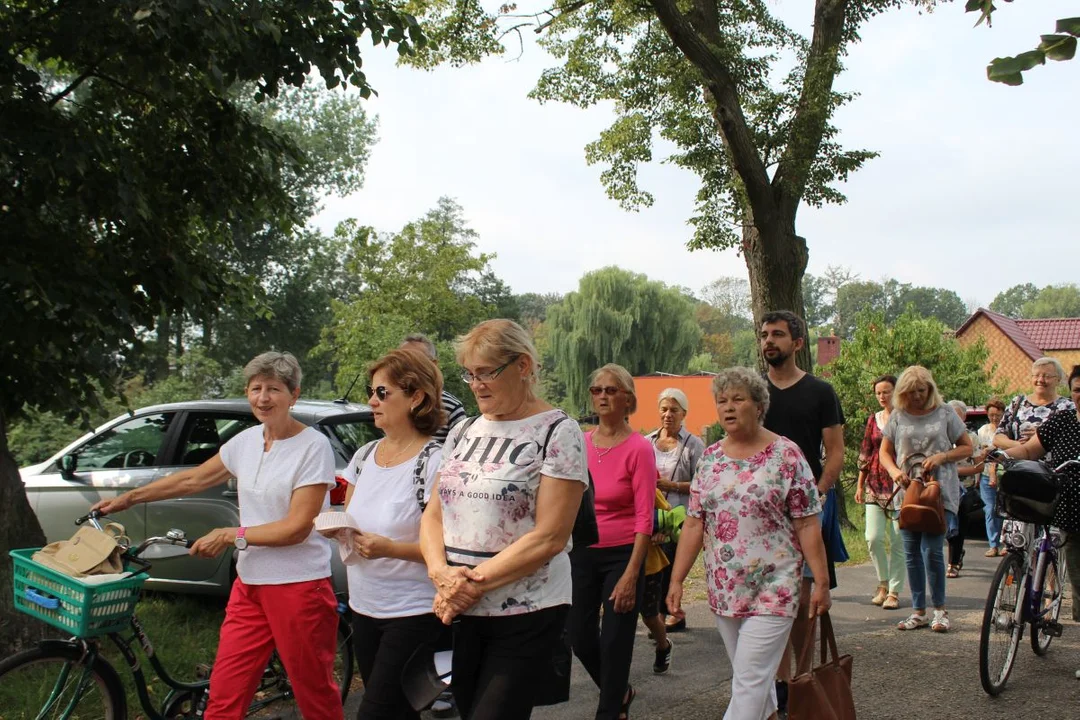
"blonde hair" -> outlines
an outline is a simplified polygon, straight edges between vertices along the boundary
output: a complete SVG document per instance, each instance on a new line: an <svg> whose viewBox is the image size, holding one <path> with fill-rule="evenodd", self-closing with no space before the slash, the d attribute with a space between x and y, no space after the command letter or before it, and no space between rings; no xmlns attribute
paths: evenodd
<svg viewBox="0 0 1080 720"><path fill-rule="evenodd" d="M923 366L913 365L905 369L901 374L896 384L892 402L894 409L904 410L913 409L908 406L908 397L918 383L923 383L929 388L925 406L920 410L933 410L945 402L934 380L931 372Z"/></svg>
<svg viewBox="0 0 1080 720"><path fill-rule="evenodd" d="M459 365L463 365L470 359L480 358L498 365L514 361L518 356L528 356L531 361L531 369L526 378L532 385L538 381L538 373L540 365L539 354L529 333L518 323L507 319L492 319L480 323L464 335L457 337L454 342L455 357Z"/></svg>
<svg viewBox="0 0 1080 720"><path fill-rule="evenodd" d="M1044 356L1034 361L1031 370L1033 375L1038 367L1052 366L1057 376L1059 386L1064 383L1067 377L1063 367L1057 359L1049 356Z"/></svg>
<svg viewBox="0 0 1080 720"><path fill-rule="evenodd" d="M590 375L588 385L593 385L600 376L606 374L611 375L615 383L622 390L627 393L630 399L627 410L628 415L636 412L637 406L637 399L634 381L632 376L623 366L613 363L609 363L593 371Z"/></svg>

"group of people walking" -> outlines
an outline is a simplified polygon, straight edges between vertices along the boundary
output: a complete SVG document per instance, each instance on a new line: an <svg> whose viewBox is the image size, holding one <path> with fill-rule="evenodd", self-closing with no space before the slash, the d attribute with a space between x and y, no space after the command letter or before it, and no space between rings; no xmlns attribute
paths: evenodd
<svg viewBox="0 0 1080 720"><path fill-rule="evenodd" d="M868 418L860 450L856 502L865 504L865 534L879 584L870 602L886 609L898 609L906 569L913 612L897 624L900 631L928 627L942 633L951 629L946 604L946 579L960 577L964 557L961 500L966 491L981 497L989 547L987 558L1007 553L1001 537L1002 519L996 512L998 466L987 458L993 448L1005 449L1014 458L1040 458L1046 453L1041 438L1052 444L1059 436L1054 429L1078 423L1075 401L1080 399L1080 365L1067 377L1058 360L1046 356L1033 362L1031 373L1033 392L1018 395L1007 405L996 397L986 400L987 423L971 434L964 426L968 408L961 400L945 403L929 370L918 365L905 369L898 378L886 374L873 380L871 389L881 409ZM945 508L946 530L942 535L900 529L898 518L904 490L914 481L928 480L931 476L939 483ZM1080 565L1080 542L1066 544L1067 559ZM1057 389L1066 379L1075 397L1071 400L1058 394ZM1066 449L1066 457L1080 457L1080 446ZM1062 518L1063 529L1080 530L1080 526ZM927 617L927 583L933 614ZM964 478L970 478L971 486L964 488ZM1064 497L1063 508L1074 504Z"/></svg>
<svg viewBox="0 0 1080 720"><path fill-rule="evenodd" d="M358 449L342 475L349 484L345 509L357 529L344 540L358 664L365 690L357 718L417 718L400 681L413 656L452 645L452 692L462 719L527 718L535 705L565 698L569 670L555 662L570 646L598 689L595 718L628 719L637 693L629 677L638 615L643 618L655 643L654 672L666 673L674 658L671 634L685 626L683 595L686 578L700 551L704 554L709 603L734 672L726 720L764 720L783 707L791 655L807 642L809 619L830 609L836 562L846 559L837 524L835 483L843 465L843 411L830 384L797 368L795 358L806 342L805 324L789 311L764 316L759 338L768 373L733 367L716 375L711 386L724 438L708 448L682 425L689 407L685 394L672 387L659 395L657 432L643 438L627 422L638 403L632 375L619 365L606 364L591 374L589 390L598 425L590 433L537 395L539 356L526 330L510 320L485 321L455 341L456 356L480 413L466 420L460 402L445 392L433 345L416 335L371 365L367 392L381 439ZM330 574L331 543L313 530L315 517L326 509L336 469L328 439L289 416L301 389L301 368L288 353L267 352L245 366L248 399L259 424L238 434L207 462L94 506L109 514L143 502L193 494L237 478L241 526L211 530L191 550L206 557L236 548L238 577L232 589L210 682L206 719L243 718L271 649L278 647L304 717L314 720L344 716L332 674L337 616ZM872 602L897 608L906 564L914 611L899 627L947 630L943 537L897 530L895 489L935 472L955 531L960 490L956 465L973 454L960 417L942 401L929 371L915 366L872 385L882 410L867 421L856 500L867 503L867 539L881 585ZM1055 400L1037 392L1002 410L997 437L1048 443L1024 427ZM595 543L572 542L585 497L595 513ZM680 531L658 525L658 507L685 518ZM994 492L994 467L978 466L984 494ZM927 620L926 579L934 612Z"/></svg>

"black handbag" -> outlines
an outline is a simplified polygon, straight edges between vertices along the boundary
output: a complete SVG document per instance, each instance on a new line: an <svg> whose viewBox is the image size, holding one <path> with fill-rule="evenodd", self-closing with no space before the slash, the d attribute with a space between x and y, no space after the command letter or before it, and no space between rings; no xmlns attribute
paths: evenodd
<svg viewBox="0 0 1080 720"><path fill-rule="evenodd" d="M985 508L985 503L981 496L978 487L968 487L959 501L959 518L963 518L970 514L981 511Z"/></svg>

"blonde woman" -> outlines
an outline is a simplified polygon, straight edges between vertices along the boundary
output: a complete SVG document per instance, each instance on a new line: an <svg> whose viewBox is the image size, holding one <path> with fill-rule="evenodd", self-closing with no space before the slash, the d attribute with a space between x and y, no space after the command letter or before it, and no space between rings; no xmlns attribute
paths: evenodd
<svg viewBox="0 0 1080 720"><path fill-rule="evenodd" d="M964 424L953 409L945 404L929 370L921 366L909 366L899 377L893 396L893 411L883 432L879 460L894 482L905 488L931 474L939 481L947 518L951 514L954 525L960 498L960 485L956 463L971 456L972 445ZM899 630L913 630L928 626L936 632L949 632L950 622L946 608L944 543L946 534L932 534L901 529L913 609L911 614L897 625ZM926 617L926 588L928 578L934 612L931 620Z"/></svg>
<svg viewBox="0 0 1080 720"><path fill-rule="evenodd" d="M462 720L516 720L530 717L538 693L537 669L550 662L565 626L572 598L569 548L571 533L588 479L584 438L578 424L535 395L539 356L528 333L515 322L499 319L481 323L454 343L458 362L464 368L463 379L474 393L481 416L459 423L448 435L436 490L421 522L420 547L436 592L434 611L445 624L453 624L454 642L452 687Z"/></svg>

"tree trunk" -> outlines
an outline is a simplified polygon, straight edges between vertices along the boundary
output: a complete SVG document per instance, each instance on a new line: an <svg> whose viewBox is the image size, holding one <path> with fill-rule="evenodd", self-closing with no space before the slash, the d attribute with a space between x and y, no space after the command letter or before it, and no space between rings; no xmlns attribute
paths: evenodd
<svg viewBox="0 0 1080 720"><path fill-rule="evenodd" d="M47 626L27 615L14 611L12 595L13 570L9 550L30 547L42 547L45 543L45 537L36 516L31 508L14 458L10 452L6 434L6 418L0 408L0 506L3 510L0 526L0 657L6 657L16 650L44 636Z"/></svg>
<svg viewBox="0 0 1080 720"><path fill-rule="evenodd" d="M156 341L154 345L154 357L151 367L151 382L161 381L169 375L169 365L168 361L172 329L171 318L168 312L162 312L158 318L156 332Z"/></svg>
<svg viewBox="0 0 1080 720"><path fill-rule="evenodd" d="M801 318L805 318L805 309L802 294L802 281L808 261L808 251L805 239L795 234L793 230L787 231L779 228L794 226L794 217L790 222L774 222L755 225L748 223L744 226L742 251L748 270L755 327L760 327L762 317L768 312L778 310L790 310ZM811 352L807 342L795 358L799 367L807 371L812 369Z"/></svg>

